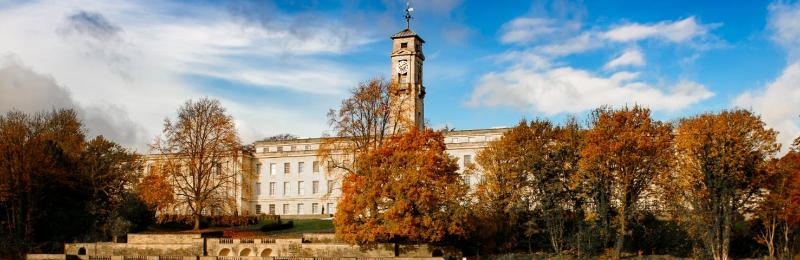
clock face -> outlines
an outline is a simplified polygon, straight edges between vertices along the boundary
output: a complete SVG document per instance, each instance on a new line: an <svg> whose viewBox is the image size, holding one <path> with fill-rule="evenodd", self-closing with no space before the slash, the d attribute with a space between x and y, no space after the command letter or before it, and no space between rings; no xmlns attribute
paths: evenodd
<svg viewBox="0 0 800 260"><path fill-rule="evenodd" d="M398 73L402 74L406 74L408 73L409 65L407 60L399 60L397 64L397 69Z"/></svg>

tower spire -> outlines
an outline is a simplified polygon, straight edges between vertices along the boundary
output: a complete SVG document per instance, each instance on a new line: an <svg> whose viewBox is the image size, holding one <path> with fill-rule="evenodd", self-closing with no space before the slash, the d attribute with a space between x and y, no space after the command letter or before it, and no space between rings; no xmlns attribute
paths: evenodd
<svg viewBox="0 0 800 260"><path fill-rule="evenodd" d="M412 7L410 5L410 1L411 0L407 1L407 7L405 11L405 20L406 18L407 25L406 29L410 29L410 20L412 19L411 12L413 12L414 11Z"/></svg>

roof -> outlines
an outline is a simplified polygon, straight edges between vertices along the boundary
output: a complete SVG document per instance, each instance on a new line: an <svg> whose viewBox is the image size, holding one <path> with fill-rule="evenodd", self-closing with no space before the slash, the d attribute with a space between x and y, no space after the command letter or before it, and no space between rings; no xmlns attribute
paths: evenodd
<svg viewBox="0 0 800 260"><path fill-rule="evenodd" d="M424 43L425 41L417 34L413 31L408 28L405 29L391 36L392 39L398 38L415 37L419 39L420 41Z"/></svg>

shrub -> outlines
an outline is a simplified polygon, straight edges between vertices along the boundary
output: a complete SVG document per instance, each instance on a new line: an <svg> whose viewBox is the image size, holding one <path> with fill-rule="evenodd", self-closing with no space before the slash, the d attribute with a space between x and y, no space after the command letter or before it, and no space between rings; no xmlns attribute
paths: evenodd
<svg viewBox="0 0 800 260"><path fill-rule="evenodd" d="M282 230L289 229L293 227L293 221L283 222L279 220L274 222L269 222L265 224L261 227L261 231L265 232Z"/></svg>

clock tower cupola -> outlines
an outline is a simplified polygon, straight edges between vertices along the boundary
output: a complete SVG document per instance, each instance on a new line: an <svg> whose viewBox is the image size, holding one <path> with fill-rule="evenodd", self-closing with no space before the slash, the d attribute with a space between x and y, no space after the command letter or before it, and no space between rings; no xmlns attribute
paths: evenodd
<svg viewBox="0 0 800 260"><path fill-rule="evenodd" d="M391 98L392 106L395 111L392 119L394 124L398 124L402 129L406 127L415 127L419 129L424 129L424 106L425 88L423 84L423 63L425 59L422 48L425 41L418 35L410 29L411 13L414 9L407 6L405 15L406 21L406 28L392 36L392 46L391 59L392 63L391 90Z"/></svg>

